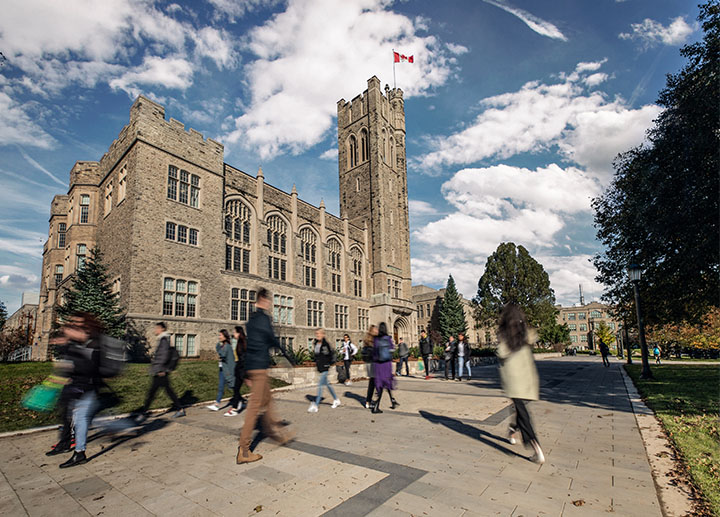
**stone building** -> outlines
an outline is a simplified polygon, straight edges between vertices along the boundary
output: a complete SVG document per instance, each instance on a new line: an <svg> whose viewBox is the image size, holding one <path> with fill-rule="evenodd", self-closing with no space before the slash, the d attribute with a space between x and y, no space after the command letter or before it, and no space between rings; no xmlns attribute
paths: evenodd
<svg viewBox="0 0 720 517"><path fill-rule="evenodd" d="M39 296L39 292L24 292L22 295L21 307L6 319L4 328L8 329L23 328L30 329L29 332L33 333L36 325Z"/></svg>
<svg viewBox="0 0 720 517"><path fill-rule="evenodd" d="M328 214L322 202L318 208L300 199L294 186L290 194L266 183L262 169L254 177L224 163L224 146L173 119L166 120L164 107L140 95L130 109L130 120L99 162L80 161L71 169L68 194L55 196L51 204L48 240L44 246L36 358L45 357L56 306L95 244L102 250L114 288L133 328L149 341L153 322L164 320L182 356L197 356L207 350L214 351L218 329L244 323L253 309L256 290L263 285L273 293L276 333L285 345L307 346L316 327L326 327L330 339L340 339L346 331L358 340L370 324L385 321L396 336L415 343L417 323L411 292L404 103L401 89L381 89L377 76L370 79L366 90L349 102L341 100L337 103L341 217Z"/></svg>
<svg viewBox="0 0 720 517"><path fill-rule="evenodd" d="M433 329L439 331L438 319L440 306L445 294L445 288L436 289L423 285L414 285L412 289L412 299L417 313L418 333L425 329L431 337ZM484 346L492 346L494 342L494 330L480 327L474 316L474 310L471 301L462 296L462 301L467 329L466 337L471 345Z"/></svg>
<svg viewBox="0 0 720 517"><path fill-rule="evenodd" d="M599 345L594 339L594 331L601 322L606 323L615 338L608 346L612 349L617 349L617 339L622 325L611 317L611 306L597 302L591 302L586 304L577 304L573 306L565 307L559 305L555 307L558 311L557 318L558 325L567 324L570 330L570 336L571 346L581 349L597 350Z"/></svg>

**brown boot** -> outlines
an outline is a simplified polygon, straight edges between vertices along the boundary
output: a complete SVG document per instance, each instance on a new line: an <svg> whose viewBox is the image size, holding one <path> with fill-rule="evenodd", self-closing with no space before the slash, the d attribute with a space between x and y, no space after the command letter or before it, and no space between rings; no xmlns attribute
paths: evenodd
<svg viewBox="0 0 720 517"><path fill-rule="evenodd" d="M262 459L262 455L254 453L247 448L238 447L238 451L236 460L237 464L241 464L254 462Z"/></svg>

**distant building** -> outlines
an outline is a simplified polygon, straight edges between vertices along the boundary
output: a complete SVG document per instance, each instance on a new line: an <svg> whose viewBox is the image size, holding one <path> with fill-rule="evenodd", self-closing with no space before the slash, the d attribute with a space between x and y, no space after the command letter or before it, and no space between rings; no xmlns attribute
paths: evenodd
<svg viewBox="0 0 720 517"><path fill-rule="evenodd" d="M423 285L414 285L412 288L412 300L416 307L418 326L418 335L423 330L427 331L428 335L432 336L432 331L439 331L439 323L438 321L440 306L445 294L445 288L440 289L436 289ZM474 311L471 300L462 297L467 328L466 336L470 345L490 346L494 340L494 332L486 328L480 328L474 316Z"/></svg>
<svg viewBox="0 0 720 517"><path fill-rule="evenodd" d="M618 337L621 326L617 321L613 319L610 313L612 306L596 302L589 302L591 303L564 307L559 305L555 307L558 311L557 320L558 324L567 324L570 330L570 337L571 345L580 349L597 350L599 345L594 338L594 331L601 322L605 322L615 337L613 341L607 345L611 348L617 348Z"/></svg>
<svg viewBox="0 0 720 517"><path fill-rule="evenodd" d="M22 294L22 302L21 307L10 316L6 320L4 328L9 330L20 328L26 329L28 338L28 344L32 344L33 337L35 332L37 319L39 296L39 292L27 292Z"/></svg>

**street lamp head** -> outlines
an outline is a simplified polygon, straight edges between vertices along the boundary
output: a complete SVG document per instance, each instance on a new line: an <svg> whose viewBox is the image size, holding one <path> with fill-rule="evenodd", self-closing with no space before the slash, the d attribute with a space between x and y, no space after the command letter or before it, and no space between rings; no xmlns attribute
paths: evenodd
<svg viewBox="0 0 720 517"><path fill-rule="evenodd" d="M642 274L641 267L637 264L634 263L629 266L627 271L630 282L639 282L641 278Z"/></svg>

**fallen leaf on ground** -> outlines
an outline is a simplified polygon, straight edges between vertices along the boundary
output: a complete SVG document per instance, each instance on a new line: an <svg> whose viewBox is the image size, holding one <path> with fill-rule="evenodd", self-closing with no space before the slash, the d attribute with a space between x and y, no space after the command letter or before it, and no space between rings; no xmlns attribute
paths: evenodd
<svg viewBox="0 0 720 517"><path fill-rule="evenodd" d="M585 501L581 499L573 501L572 500L572 504L577 507L582 506L585 504Z"/></svg>

